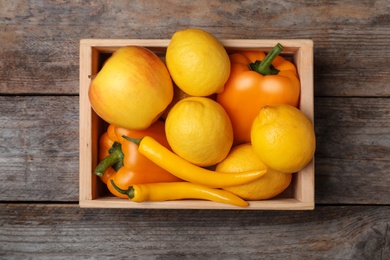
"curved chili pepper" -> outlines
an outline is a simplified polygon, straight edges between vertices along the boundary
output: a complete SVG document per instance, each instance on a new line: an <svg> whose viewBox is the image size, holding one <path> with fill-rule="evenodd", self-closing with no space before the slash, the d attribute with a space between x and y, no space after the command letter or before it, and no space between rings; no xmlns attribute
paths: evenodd
<svg viewBox="0 0 390 260"><path fill-rule="evenodd" d="M287 104L298 107L300 95L300 83L295 65L291 62L278 55L283 51L282 45L278 44L267 55L260 51L246 51L230 54L231 68L231 73L229 78L225 85L223 92L217 95L217 102L223 106L230 118L232 123L234 135L234 145L250 142L250 132L253 120L258 114L261 108L266 105Z"/></svg>
<svg viewBox="0 0 390 260"><path fill-rule="evenodd" d="M157 121L148 128L144 130L130 130L110 125L105 133L101 137L99 143L99 156L100 162L94 171L107 186L111 193L122 198L128 198L112 187L110 180L114 180L119 187L126 188L131 185L136 184L146 183L165 182L182 181L182 180L171 174L148 159L138 151L138 146L122 137L123 135L130 136L134 138L142 138L147 135L150 135L157 139L168 149L169 146L165 136L165 125L162 121Z"/></svg>
<svg viewBox="0 0 390 260"><path fill-rule="evenodd" d="M220 188L244 184L259 178L265 174L267 170L261 170L242 172L237 172L223 173L210 170L197 166L185 160L166 148L156 140L150 136L146 136L141 139L130 139L139 145L139 152L159 166L181 179L189 182L198 184L213 188Z"/></svg>
<svg viewBox="0 0 390 260"><path fill-rule="evenodd" d="M113 187L119 192L127 196L131 200L135 202L152 201L166 201L186 199L201 199L230 204L242 207L248 206L248 202L230 192L223 190L211 188L188 182L155 183L143 184L137 184L130 186L125 190L121 189L115 185L114 181L111 180Z"/></svg>

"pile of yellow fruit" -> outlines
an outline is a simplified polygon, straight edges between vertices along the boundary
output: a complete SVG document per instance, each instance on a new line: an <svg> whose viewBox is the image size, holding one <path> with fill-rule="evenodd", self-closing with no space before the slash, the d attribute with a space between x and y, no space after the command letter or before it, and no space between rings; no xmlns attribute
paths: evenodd
<svg viewBox="0 0 390 260"><path fill-rule="evenodd" d="M262 171L258 176L236 185L216 187L207 184L207 179L204 185L223 190L233 194L246 201L268 199L279 195L290 185L293 174L305 167L313 158L315 150L315 136L313 124L297 107L298 103L281 102L254 108L254 118L250 120L247 141L237 141L238 125L234 124L232 114L217 97L223 94L227 83L232 84L233 69L238 70L233 66L231 57L219 40L211 34L203 30L193 28L178 31L173 35L166 51L165 63L152 52L145 48L137 46L129 46L118 49L106 63L101 70L91 82L89 94L91 104L96 113L105 121L118 127L134 130L145 130L159 119L165 122L165 135L172 153L195 167L202 168L211 173L223 173L229 176L235 173ZM153 162L176 175L175 165L164 168L167 163L159 165L158 160L150 157ZM148 153L156 153L142 147L142 139L139 151L149 158ZM177 176L185 181L184 175L190 175L191 171ZM276 74L265 76L275 81ZM242 74L241 81L250 80ZM291 85L296 89L297 79ZM272 88L272 82L266 88ZM290 85L287 81L282 84Z"/></svg>

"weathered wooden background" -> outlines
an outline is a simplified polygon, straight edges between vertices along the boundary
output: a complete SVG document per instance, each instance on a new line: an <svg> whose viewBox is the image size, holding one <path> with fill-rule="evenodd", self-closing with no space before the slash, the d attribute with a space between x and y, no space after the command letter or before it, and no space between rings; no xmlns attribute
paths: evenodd
<svg viewBox="0 0 390 260"><path fill-rule="evenodd" d="M390 4L389 0L247 1L210 0L204 1L172 0L168 1L47 1L0 0L0 180L0 259L86 259L95 258L190 259L390 259L390 16ZM203 28L219 38L255 39L300 38L313 39L315 46L315 125L317 134L316 171L316 209L312 211L261 211L161 210L79 209L78 200L79 40L83 38L170 38L175 31L189 27Z"/></svg>

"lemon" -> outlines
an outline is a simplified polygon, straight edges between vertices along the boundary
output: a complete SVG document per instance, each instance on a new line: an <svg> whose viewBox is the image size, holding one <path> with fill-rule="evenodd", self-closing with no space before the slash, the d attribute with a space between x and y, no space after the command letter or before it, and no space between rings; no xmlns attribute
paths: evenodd
<svg viewBox="0 0 390 260"><path fill-rule="evenodd" d="M161 116L162 119L166 119L167 116L170 110L176 103L182 99L186 98L191 96L181 90L182 89L178 88L176 84L173 84L173 92L174 92L172 101L171 102L164 111L162 115Z"/></svg>
<svg viewBox="0 0 390 260"><path fill-rule="evenodd" d="M263 200L273 198L281 193L290 185L292 178L292 173L284 173L267 168L260 160L253 148L251 144L243 144L234 147L225 159L216 166L216 170L220 172L240 172L254 170L267 169L267 172L260 178L254 181L241 185L224 188L226 190L246 200Z"/></svg>
<svg viewBox="0 0 390 260"><path fill-rule="evenodd" d="M171 76L173 80L183 91L192 96L207 96L215 93L219 93L223 91L224 85L230 74L230 62L228 54L222 44L211 34L203 30L190 28L190 29L181 30L174 33L167 48L166 55L166 63Z"/></svg>
<svg viewBox="0 0 390 260"><path fill-rule="evenodd" d="M175 104L167 115L165 127L167 140L173 151L182 158L190 162L199 166L209 166L214 165L224 159L229 152L233 142L233 132L230 120L224 109L215 101L209 98L203 97L188 97L181 100Z"/></svg>
<svg viewBox="0 0 390 260"><path fill-rule="evenodd" d="M304 115L302 111L290 105L282 104L284 105L266 106L261 109L258 115L253 122L251 130L251 141L254 149L261 161L269 167L275 170L287 173L297 172L309 163L312 159L314 155L316 145L316 141L314 127L310 120Z"/></svg>

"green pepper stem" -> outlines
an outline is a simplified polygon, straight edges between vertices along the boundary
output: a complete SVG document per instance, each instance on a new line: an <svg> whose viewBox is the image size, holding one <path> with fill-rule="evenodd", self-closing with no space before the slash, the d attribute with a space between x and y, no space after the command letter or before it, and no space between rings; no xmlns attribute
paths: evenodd
<svg viewBox="0 0 390 260"><path fill-rule="evenodd" d="M129 186L127 190L120 189L118 186L116 186L113 180L110 180L110 181L112 185L119 193L127 195L129 199L133 199L134 197L134 188L131 186Z"/></svg>
<svg viewBox="0 0 390 260"><path fill-rule="evenodd" d="M123 161L124 155L121 149L121 144L116 142L114 142L114 143L109 151L110 154L106 157L98 164L94 170L94 173L99 176L103 176L108 167L115 165L117 167L114 167L116 170L123 166Z"/></svg>
<svg viewBox="0 0 390 260"><path fill-rule="evenodd" d="M122 135L123 138L134 143L139 146L142 140L142 138L137 138L139 139L135 138L132 138L125 135Z"/></svg>
<svg viewBox="0 0 390 260"><path fill-rule="evenodd" d="M277 43L274 48L270 51L262 61L257 61L249 65L251 70L255 71L263 75L263 76L270 75L276 75L280 72L278 70L272 66L272 63L275 58L283 51L283 46L279 43Z"/></svg>

